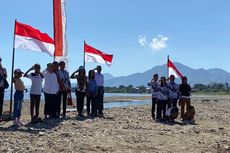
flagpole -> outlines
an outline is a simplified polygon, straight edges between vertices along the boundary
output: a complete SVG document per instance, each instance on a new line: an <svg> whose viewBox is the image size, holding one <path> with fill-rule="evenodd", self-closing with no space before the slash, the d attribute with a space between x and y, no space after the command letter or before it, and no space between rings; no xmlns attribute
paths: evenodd
<svg viewBox="0 0 230 153"><path fill-rule="evenodd" d="M169 55L167 57L167 78L169 78L169 67L168 67Z"/></svg>
<svg viewBox="0 0 230 153"><path fill-rule="evenodd" d="M13 36L14 34L13 39L13 47L12 62L11 77L11 83L10 98L10 114L12 114L12 110L13 96L13 82L14 70L14 66L15 52L15 46L14 48L15 42L15 38L16 24L17 20L15 20L14 31L14 32Z"/></svg>
<svg viewBox="0 0 230 153"><path fill-rule="evenodd" d="M85 68L85 42L84 40L84 44L83 57L83 65Z"/></svg>

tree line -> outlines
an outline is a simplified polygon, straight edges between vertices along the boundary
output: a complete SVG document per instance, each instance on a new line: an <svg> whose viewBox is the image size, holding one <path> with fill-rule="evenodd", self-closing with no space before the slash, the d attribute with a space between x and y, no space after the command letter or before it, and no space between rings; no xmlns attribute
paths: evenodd
<svg viewBox="0 0 230 153"><path fill-rule="evenodd" d="M192 88L193 92L193 93L202 94L229 94L230 92L230 85L227 83L214 83L206 85L205 84L197 83L199 84L194 84ZM104 89L106 93L150 93L151 89L148 87L141 85L143 86L139 86L135 87L133 85L123 86L125 85L121 85L118 87L105 87Z"/></svg>

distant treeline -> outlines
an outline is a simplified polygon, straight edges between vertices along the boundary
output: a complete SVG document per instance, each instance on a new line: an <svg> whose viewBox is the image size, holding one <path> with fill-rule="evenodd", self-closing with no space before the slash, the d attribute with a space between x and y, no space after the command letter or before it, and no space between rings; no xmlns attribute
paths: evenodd
<svg viewBox="0 0 230 153"><path fill-rule="evenodd" d="M193 91L193 93L213 94L226 94L230 93L230 85L228 83L222 84L224 83L215 83L207 85L203 84L195 84L192 89ZM135 87L131 85L127 86L121 85L118 87L105 87L105 92L108 93L150 93L151 91L152 90L148 87L144 86L139 86Z"/></svg>
<svg viewBox="0 0 230 153"><path fill-rule="evenodd" d="M193 92L201 93L205 93L209 94L208 93L212 94L219 93L227 94L230 93L230 87L228 83L222 84L224 83L215 83L207 85L201 84L195 84L193 87Z"/></svg>
<svg viewBox="0 0 230 153"><path fill-rule="evenodd" d="M126 86L120 85L122 86L116 87L105 87L104 89L106 93L147 93L148 91L148 90L145 86L141 86L133 87L132 85Z"/></svg>

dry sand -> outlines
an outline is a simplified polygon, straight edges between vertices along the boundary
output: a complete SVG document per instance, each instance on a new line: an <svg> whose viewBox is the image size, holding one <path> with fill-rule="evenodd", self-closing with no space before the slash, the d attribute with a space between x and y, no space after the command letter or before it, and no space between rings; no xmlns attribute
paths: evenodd
<svg viewBox="0 0 230 153"><path fill-rule="evenodd" d="M93 119L89 118L75 118L75 113L68 114L70 118L66 120L52 120L36 125L29 124L29 116L24 114L21 119L26 123L28 123L26 126L17 128L12 126L12 122L4 122L0 123L0 152L19 152L23 153L28 152L41 152L45 153L50 152L80 152L84 153L97 152L114 152L129 153L156 152L179 152L183 153L216 152L230 152L230 98L229 96L197 96L192 99L192 103L196 108L196 125L190 125L182 123L179 119L177 123L173 125L158 123L151 119L150 111L151 105L135 106L107 109L105 111L105 118L97 118ZM24 103L24 107L23 114L28 113L28 103ZM122 101L121 97L118 101ZM116 100L115 96L113 100Z"/></svg>

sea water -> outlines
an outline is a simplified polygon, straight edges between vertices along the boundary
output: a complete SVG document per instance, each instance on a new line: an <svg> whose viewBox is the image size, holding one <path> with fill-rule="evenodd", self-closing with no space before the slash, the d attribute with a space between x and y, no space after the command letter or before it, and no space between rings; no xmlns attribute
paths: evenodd
<svg viewBox="0 0 230 153"><path fill-rule="evenodd" d="M104 97L136 97L147 96L151 96L151 94L143 94L127 93L106 93L105 92ZM6 100L10 100L10 90L6 90L5 92L4 99ZM30 95L29 92L24 92L24 100L28 100L30 99ZM75 93L73 92L72 91L71 95L74 100L76 97ZM44 94L42 94L41 97L42 100L44 100Z"/></svg>

